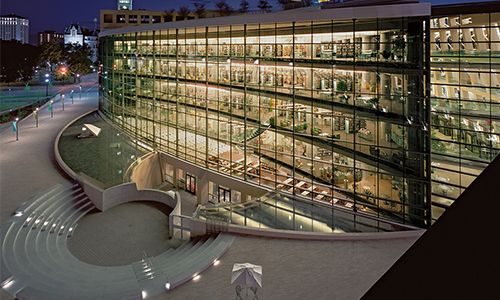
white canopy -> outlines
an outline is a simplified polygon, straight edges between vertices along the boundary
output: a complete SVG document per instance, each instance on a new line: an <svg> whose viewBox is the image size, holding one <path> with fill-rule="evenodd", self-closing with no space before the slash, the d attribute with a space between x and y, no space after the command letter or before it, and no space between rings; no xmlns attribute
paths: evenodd
<svg viewBox="0 0 500 300"><path fill-rule="evenodd" d="M254 265L249 263L235 263L233 267L232 273L231 284L236 285L244 285L257 287L262 288L262 267L258 265Z"/></svg>

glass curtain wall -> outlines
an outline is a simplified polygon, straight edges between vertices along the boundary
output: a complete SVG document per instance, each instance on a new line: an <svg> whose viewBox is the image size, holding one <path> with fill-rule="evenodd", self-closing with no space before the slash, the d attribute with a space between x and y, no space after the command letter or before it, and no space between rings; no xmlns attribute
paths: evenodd
<svg viewBox="0 0 500 300"><path fill-rule="evenodd" d="M433 156L432 169L432 186L433 218L438 218L498 154L500 146L499 134L500 130L500 19L500 13L485 13L481 14L454 15L431 18L431 83L432 137L431 147Z"/></svg>
<svg viewBox="0 0 500 300"><path fill-rule="evenodd" d="M424 17L401 17L388 19L332 20L169 29L112 35L101 37L100 110L113 122L125 131L162 151L209 169L293 195L403 223L426 227L430 225L430 172L429 98L426 92L429 88L428 31Z"/></svg>

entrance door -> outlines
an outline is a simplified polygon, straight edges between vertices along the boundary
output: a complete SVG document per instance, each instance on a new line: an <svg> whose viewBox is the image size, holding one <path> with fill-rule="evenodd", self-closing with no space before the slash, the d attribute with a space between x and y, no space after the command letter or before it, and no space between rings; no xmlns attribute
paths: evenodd
<svg viewBox="0 0 500 300"><path fill-rule="evenodd" d="M184 173L186 174L186 190L191 193L196 194L196 177L188 173Z"/></svg>
<svg viewBox="0 0 500 300"><path fill-rule="evenodd" d="M230 189L229 189L219 186L219 202L230 202L231 200L231 193Z"/></svg>

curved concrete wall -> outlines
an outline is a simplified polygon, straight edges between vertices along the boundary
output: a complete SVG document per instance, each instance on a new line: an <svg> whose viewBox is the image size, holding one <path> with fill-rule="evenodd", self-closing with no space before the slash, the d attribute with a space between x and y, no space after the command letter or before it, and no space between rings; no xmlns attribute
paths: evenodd
<svg viewBox="0 0 500 300"><path fill-rule="evenodd" d="M130 177L131 181L136 182L139 189L147 188L151 188L156 186L163 182L162 172L159 159L157 153L149 153L139 158L140 162L135 166L131 173Z"/></svg>
<svg viewBox="0 0 500 300"><path fill-rule="evenodd" d="M288 239L311 240L339 241L360 240L398 239L414 237L419 237L427 230L414 230L391 232L356 233L332 233L308 232L288 230L268 229L242 226L229 224L227 228L228 233L242 234L265 237ZM192 237L199 236L206 234L206 221L199 219L191 219L191 227Z"/></svg>

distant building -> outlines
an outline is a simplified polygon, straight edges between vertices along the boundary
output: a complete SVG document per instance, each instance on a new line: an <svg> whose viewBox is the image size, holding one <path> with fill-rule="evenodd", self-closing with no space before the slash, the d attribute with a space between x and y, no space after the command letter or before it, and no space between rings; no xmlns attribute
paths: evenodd
<svg viewBox="0 0 500 300"><path fill-rule="evenodd" d="M93 52L93 56L89 58L94 62L97 61L98 53L98 33L95 31L93 31L92 35L86 36L84 36L84 40L87 45L89 45Z"/></svg>
<svg viewBox="0 0 500 300"><path fill-rule="evenodd" d="M13 12L12 14L0 16L0 39L9 41L12 40L17 40L23 43L29 43L29 20L23 17L16 15Z"/></svg>
<svg viewBox="0 0 500 300"><path fill-rule="evenodd" d="M97 60L98 48L98 32L95 30L92 32L85 34L79 24L71 24L70 27L65 30L64 39L64 44L72 44L76 43L80 45L86 44L90 46L93 51L93 56L89 57L93 62Z"/></svg>
<svg viewBox="0 0 500 300"><path fill-rule="evenodd" d="M118 10L132 10L132 0L118 0Z"/></svg>
<svg viewBox="0 0 500 300"><path fill-rule="evenodd" d="M66 28L64 36L64 44L72 44L76 43L83 46L84 38L81 28L79 24L71 24L70 28Z"/></svg>
<svg viewBox="0 0 500 300"><path fill-rule="evenodd" d="M40 45L46 42L55 41L59 43L64 43L64 34L60 33L56 33L55 31L51 30L46 30L43 32L38 32L38 45Z"/></svg>

